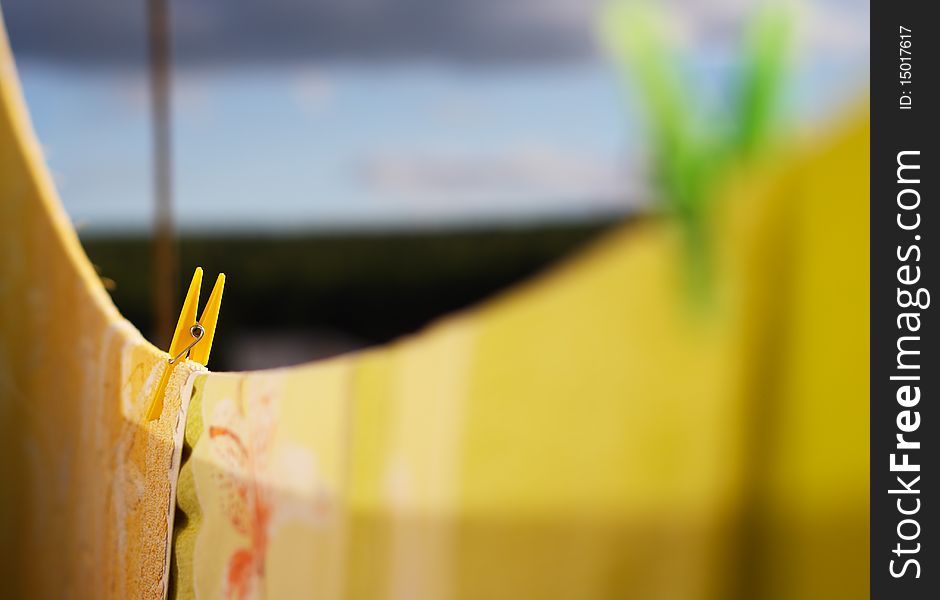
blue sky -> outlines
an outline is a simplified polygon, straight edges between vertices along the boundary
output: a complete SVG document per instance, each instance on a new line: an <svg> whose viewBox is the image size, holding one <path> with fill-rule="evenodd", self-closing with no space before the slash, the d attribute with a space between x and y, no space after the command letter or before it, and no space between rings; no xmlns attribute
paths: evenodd
<svg viewBox="0 0 940 600"><path fill-rule="evenodd" d="M174 74L173 123L175 213L180 228L191 230L228 229L255 230L454 226L580 218L630 211L644 195L642 114L631 101L630 93L600 52L578 50L567 57L548 52L543 60L445 60L438 57L394 55L388 57L282 56L268 60L178 60ZM134 61L66 60L42 50L41 39L29 38L16 58L34 123L68 212L81 228L89 232L144 231L150 227L152 206L148 91L145 73ZM790 116L806 126L823 119L866 88L868 67L867 21L844 22L861 4L829 1L808 19L795 63L789 101ZM678 43L693 49L690 69L701 79L703 92L727 75L728 56L709 19L722 19L719 9L698 15L691 9L682 12L688 23L676 18ZM727 0L719 4L727 20L744 11L738 3ZM17 51L17 36L12 22L11 37ZM543 0L561 6L568 0Z"/></svg>
<svg viewBox="0 0 940 600"><path fill-rule="evenodd" d="M623 208L624 174L631 137L616 78L597 65L506 70L498 73L410 66L375 67L349 66L227 68L206 73L179 73L174 98L174 163L177 213L181 226L198 229L211 220L223 227L295 228L379 224L397 225L524 218L555 213L570 216ZM150 139L146 82L138 73L104 70L77 73L66 68L26 64L21 71L33 119L67 210L82 226L99 229L148 227L150 206Z"/></svg>

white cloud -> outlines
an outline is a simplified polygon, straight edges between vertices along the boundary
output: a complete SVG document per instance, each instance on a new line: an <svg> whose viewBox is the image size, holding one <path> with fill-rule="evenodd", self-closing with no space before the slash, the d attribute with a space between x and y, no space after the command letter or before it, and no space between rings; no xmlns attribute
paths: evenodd
<svg viewBox="0 0 940 600"><path fill-rule="evenodd" d="M427 206L453 205L465 210L470 205L485 206L500 205L581 201L596 206L606 204L623 205L627 199L635 200L639 195L634 183L641 179L631 175L628 165L612 159L570 152L558 147L539 143L522 143L509 151L482 156L474 155L381 155L367 160L360 174L368 186L381 196L388 196Z"/></svg>
<svg viewBox="0 0 940 600"><path fill-rule="evenodd" d="M317 116L329 109L333 102L335 94L334 84L325 74L311 68L306 68L295 78L291 88L293 100L304 113L309 116Z"/></svg>
<svg viewBox="0 0 940 600"><path fill-rule="evenodd" d="M748 26L755 14L765 8L777 8L793 16L795 40L794 45L798 54L810 60L826 52L826 58L851 58L866 54L869 43L869 0L780 0L763 2L750 0L660 0L651 3L663 17L661 25L668 42L684 52L700 52L721 53L732 56L738 53ZM634 4L643 0L632 0Z"/></svg>

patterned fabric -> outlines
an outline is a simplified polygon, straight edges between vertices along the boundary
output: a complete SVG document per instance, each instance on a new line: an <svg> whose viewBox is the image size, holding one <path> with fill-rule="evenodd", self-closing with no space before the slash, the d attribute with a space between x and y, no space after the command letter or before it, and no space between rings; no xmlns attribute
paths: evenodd
<svg viewBox="0 0 940 600"><path fill-rule="evenodd" d="M653 220L628 226L543 277L394 345L311 365L267 372L196 375L180 484L173 591L176 598L496 599L539 598L863 598L868 596L868 308L867 114L853 123L731 186L711 227L710 293L698 299L688 285L684 239L672 223Z"/></svg>
<svg viewBox="0 0 940 600"><path fill-rule="evenodd" d="M81 249L76 236L60 206L29 123L4 31L0 22L0 332L0 579L4 598L164 598L166 590L174 492L182 431L182 389L196 365L186 364L177 369L165 397L167 408L159 421L145 422L143 412L167 361L116 310Z"/></svg>

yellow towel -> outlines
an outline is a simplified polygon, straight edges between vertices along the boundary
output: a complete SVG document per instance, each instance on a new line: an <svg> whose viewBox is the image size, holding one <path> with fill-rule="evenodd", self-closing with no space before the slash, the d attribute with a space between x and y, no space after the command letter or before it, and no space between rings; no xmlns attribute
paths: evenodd
<svg viewBox="0 0 940 600"><path fill-rule="evenodd" d="M728 188L713 221L712 301L700 306L686 287L682 232L667 220L651 220L626 226L544 277L394 345L317 364L269 372L197 375L186 437L190 451L181 475L173 589L177 598L692 598L863 598L868 596L868 114L862 113L827 137L780 155L773 165L753 169Z"/></svg>
<svg viewBox="0 0 940 600"><path fill-rule="evenodd" d="M142 414L165 363L164 356L119 315L94 272L61 208L29 122L3 27L0 21L0 309L0 577L5 596L25 598L164 598L167 583L172 507L178 462L182 387L197 365L189 363L175 373L164 400L169 408L158 421L145 422Z"/></svg>

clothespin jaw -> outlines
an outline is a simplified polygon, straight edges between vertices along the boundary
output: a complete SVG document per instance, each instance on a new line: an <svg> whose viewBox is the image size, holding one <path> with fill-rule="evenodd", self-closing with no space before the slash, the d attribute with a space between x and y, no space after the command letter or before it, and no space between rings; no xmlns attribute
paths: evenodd
<svg viewBox="0 0 940 600"><path fill-rule="evenodd" d="M219 275L201 316L197 322L196 317L202 281L203 271L201 267L197 267L188 290L169 349L169 359L147 411L147 420L158 419L162 411L165 392L171 374L177 363L188 354L188 358L205 366L207 364L218 319L225 279L224 273Z"/></svg>

